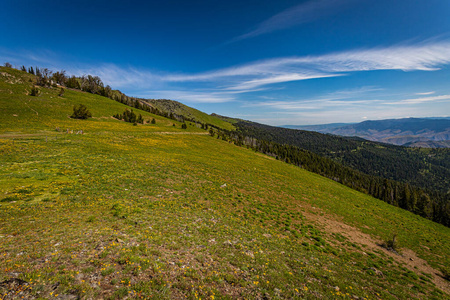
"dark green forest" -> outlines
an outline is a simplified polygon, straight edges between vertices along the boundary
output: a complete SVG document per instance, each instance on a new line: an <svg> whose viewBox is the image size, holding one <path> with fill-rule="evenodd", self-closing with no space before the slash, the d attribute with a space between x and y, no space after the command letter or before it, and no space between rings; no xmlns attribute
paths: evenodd
<svg viewBox="0 0 450 300"><path fill-rule="evenodd" d="M450 148L410 148L368 141L360 138L347 138L314 132L276 127L245 121L241 121L234 124L241 135L255 138L266 141L295 146L332 159L337 162L366 174L411 184L415 186L444 193L450 193Z"/></svg>

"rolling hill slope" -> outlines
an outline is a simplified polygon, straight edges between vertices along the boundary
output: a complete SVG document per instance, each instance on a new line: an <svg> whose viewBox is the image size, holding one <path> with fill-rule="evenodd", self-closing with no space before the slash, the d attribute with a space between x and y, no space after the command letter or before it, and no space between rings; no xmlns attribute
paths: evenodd
<svg viewBox="0 0 450 300"><path fill-rule="evenodd" d="M160 99L145 99L141 101L143 101L150 104L158 109L163 112L170 113L182 116L186 119L199 122L204 124L208 124L224 129L229 130L233 130L235 129L231 123L215 116L216 115L209 115L205 113L176 101L172 100Z"/></svg>
<svg viewBox="0 0 450 300"><path fill-rule="evenodd" d="M448 298L449 287L440 270L450 265L450 229L389 205L312 173L207 135L206 131L190 125L184 131L176 121L139 111L145 119L156 118L156 124L133 125L110 117L128 107L101 96L67 90L62 98L58 96L59 89L42 88L39 98L26 95L32 85L30 75L1 67L0 88L1 123L0 135L0 295L4 298L56 298L65 299L88 298L231 299L249 298L286 299L299 298L314 299L357 298L365 299ZM70 120L72 106L81 103L88 107L94 117L87 120ZM391 240L396 233L400 255L379 246L384 241Z"/></svg>

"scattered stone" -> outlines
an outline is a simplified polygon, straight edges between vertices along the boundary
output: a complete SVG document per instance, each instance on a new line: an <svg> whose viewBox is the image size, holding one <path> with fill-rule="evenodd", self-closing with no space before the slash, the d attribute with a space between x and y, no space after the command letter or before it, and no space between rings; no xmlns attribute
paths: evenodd
<svg viewBox="0 0 450 300"><path fill-rule="evenodd" d="M75 279L78 281L82 281L84 279L84 275L80 273L75 275Z"/></svg>
<svg viewBox="0 0 450 300"><path fill-rule="evenodd" d="M231 246L234 244L229 240L226 241L222 243L224 244L222 245L227 246Z"/></svg>
<svg viewBox="0 0 450 300"><path fill-rule="evenodd" d="M99 285L95 282L94 282L89 285L93 288L95 289L100 287L99 286Z"/></svg>
<svg viewBox="0 0 450 300"><path fill-rule="evenodd" d="M29 283L25 281L18 278L10 278L10 279L0 282L0 297L3 299L18 299L23 298L30 299L32 298L28 297L30 292L30 288Z"/></svg>
<svg viewBox="0 0 450 300"><path fill-rule="evenodd" d="M376 269L377 268L372 267L368 269L374 271L377 276L384 277L384 275L381 271Z"/></svg>
<svg viewBox="0 0 450 300"><path fill-rule="evenodd" d="M216 242L214 238L212 240L211 238L208 242L212 244L216 244Z"/></svg>
<svg viewBox="0 0 450 300"><path fill-rule="evenodd" d="M252 257L250 258L254 258L254 253L252 251L248 250L245 252L246 255Z"/></svg>
<svg viewBox="0 0 450 300"><path fill-rule="evenodd" d="M2 282L0 282L0 286L13 285L29 285L29 283L21 279L17 278L11 278Z"/></svg>
<svg viewBox="0 0 450 300"><path fill-rule="evenodd" d="M226 183L222 185L219 187L223 188L227 187L227 184Z"/></svg>
<svg viewBox="0 0 450 300"><path fill-rule="evenodd" d="M274 291L276 297L280 297L281 290L277 288L275 288Z"/></svg>
<svg viewBox="0 0 450 300"><path fill-rule="evenodd" d="M61 283L57 282L56 283L50 286L50 287L52 290L56 290L60 284Z"/></svg>
<svg viewBox="0 0 450 300"><path fill-rule="evenodd" d="M19 277L21 273L15 272L12 272L8 273L8 276L15 278L18 278Z"/></svg>

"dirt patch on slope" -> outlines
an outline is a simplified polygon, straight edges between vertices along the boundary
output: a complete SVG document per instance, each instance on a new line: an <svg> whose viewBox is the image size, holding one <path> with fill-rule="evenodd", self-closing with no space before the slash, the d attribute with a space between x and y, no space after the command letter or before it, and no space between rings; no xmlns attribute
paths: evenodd
<svg viewBox="0 0 450 300"><path fill-rule="evenodd" d="M450 283L444 279L442 273L432 267L424 260L418 257L413 250L405 248L401 249L401 255L390 251L380 246L383 242L376 239L370 235L362 232L356 228L334 219L316 214L309 213L308 211L302 211L306 218L317 222L322 225L327 233L337 233L341 234L349 239L349 241L367 246L367 250L373 251L377 250L382 251L387 255L391 257L400 264L404 264L405 267L414 272L421 271L432 275L431 281L440 289L450 294ZM312 208L317 211L320 209Z"/></svg>

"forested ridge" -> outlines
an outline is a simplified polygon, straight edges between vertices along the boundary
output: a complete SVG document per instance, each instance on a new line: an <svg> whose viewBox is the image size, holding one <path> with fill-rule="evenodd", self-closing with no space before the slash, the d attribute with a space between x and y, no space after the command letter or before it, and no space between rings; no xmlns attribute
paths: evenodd
<svg viewBox="0 0 450 300"><path fill-rule="evenodd" d="M402 182L426 189L438 191L442 193L448 193L450 188L449 182L450 176L450 149L434 149L410 148L368 141L360 138L346 138L338 136L313 132L276 127L245 121L241 121L235 124L240 135L252 137L262 140L295 146L332 159L337 162L366 174Z"/></svg>

